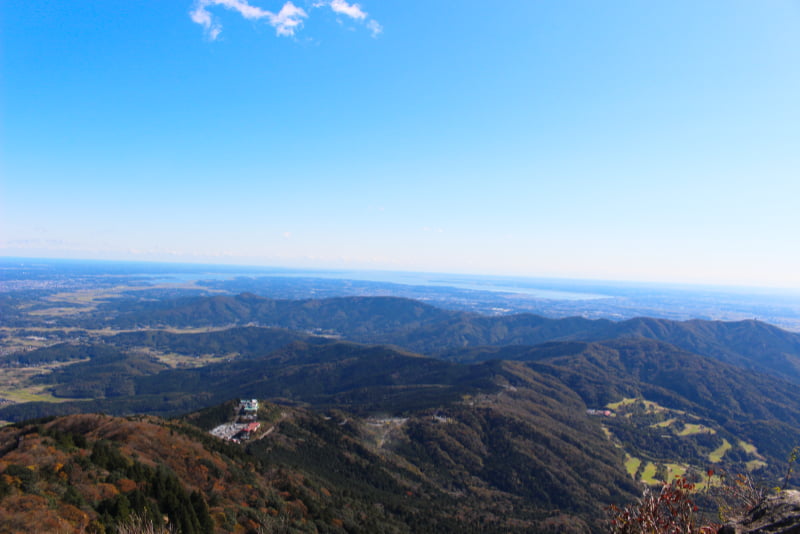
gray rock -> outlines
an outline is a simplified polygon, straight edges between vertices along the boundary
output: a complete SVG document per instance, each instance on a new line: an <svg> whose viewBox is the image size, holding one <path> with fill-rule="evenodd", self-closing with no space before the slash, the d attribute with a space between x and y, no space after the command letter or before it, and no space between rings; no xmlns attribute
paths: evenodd
<svg viewBox="0 0 800 534"><path fill-rule="evenodd" d="M717 534L800 534L800 491L788 490L781 492L777 495L769 497L761 504L755 508L746 516L734 522L726 524L719 530Z"/></svg>

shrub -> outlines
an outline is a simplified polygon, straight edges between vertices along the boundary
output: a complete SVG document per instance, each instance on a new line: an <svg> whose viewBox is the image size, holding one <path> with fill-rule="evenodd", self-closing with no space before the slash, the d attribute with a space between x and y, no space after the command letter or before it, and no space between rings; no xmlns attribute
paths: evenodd
<svg viewBox="0 0 800 534"><path fill-rule="evenodd" d="M725 473L715 474L714 470L709 470L705 486L700 493L695 490L695 484L687 481L685 477L677 477L671 482L663 482L659 493L647 488L638 502L621 508L613 505L610 509L610 531L615 534L708 534L717 532L723 522L745 514L763 502L767 494L766 490L758 485L747 475L737 475L729 478ZM703 514L696 503L700 500L716 508L715 518L711 521L709 513Z"/></svg>
<svg viewBox="0 0 800 534"><path fill-rule="evenodd" d="M614 534L709 534L717 530L719 525L701 525L698 516L698 507L691 497L695 485L689 482L682 476L669 483L663 483L660 491L656 492L648 488L637 503L620 508L615 506L611 507L612 518L610 531Z"/></svg>
<svg viewBox="0 0 800 534"><path fill-rule="evenodd" d="M138 514L132 514L129 519L116 527L115 534L175 534L176 530L171 526L155 525L150 519Z"/></svg>

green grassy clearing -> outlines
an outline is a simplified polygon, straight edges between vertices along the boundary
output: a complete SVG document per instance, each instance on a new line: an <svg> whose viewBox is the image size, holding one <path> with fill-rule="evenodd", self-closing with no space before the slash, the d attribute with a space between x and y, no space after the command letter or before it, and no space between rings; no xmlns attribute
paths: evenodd
<svg viewBox="0 0 800 534"><path fill-rule="evenodd" d="M732 447L732 446L727 440L723 438L723 444L715 450L708 454L709 460L713 463L717 463L721 461L724 456Z"/></svg>
<svg viewBox="0 0 800 534"><path fill-rule="evenodd" d="M66 398L55 397L47 391L47 386L30 386L13 390L6 390L0 389L0 397L16 403L29 402L48 402L57 403L78 400L87 400L89 399Z"/></svg>
<svg viewBox="0 0 800 534"><path fill-rule="evenodd" d="M679 464L665 464L667 471L667 479L670 480L676 477L684 476L688 470L687 466Z"/></svg>
<svg viewBox="0 0 800 534"><path fill-rule="evenodd" d="M616 410L623 406L629 405L635 402L640 399L634 398L624 398L617 402L611 403L606 404L607 409Z"/></svg>
<svg viewBox="0 0 800 534"><path fill-rule="evenodd" d="M47 402L62 402L81 399L72 399L55 397L47 391L50 385L31 384L31 379L36 376L50 373L53 369L89 360L83 359L66 362L59 362L44 366L36 367L0 368L0 397L16 403L40 401Z"/></svg>
<svg viewBox="0 0 800 534"><path fill-rule="evenodd" d="M746 462L746 468L748 472L751 472L767 466L767 462L760 460L753 460Z"/></svg>
<svg viewBox="0 0 800 534"><path fill-rule="evenodd" d="M641 479L644 483L651 485L657 484L661 481L656 480L655 478L657 467L654 463L648 462L642 472Z"/></svg>
<svg viewBox="0 0 800 534"><path fill-rule="evenodd" d="M703 433L714 434L716 433L716 430L712 429L701 424L685 423L683 429L677 433L680 436L685 436Z"/></svg>
<svg viewBox="0 0 800 534"><path fill-rule="evenodd" d="M672 426L673 424L677 422L677 418L671 418L664 421L650 425L653 428L664 428Z"/></svg>
<svg viewBox="0 0 800 534"><path fill-rule="evenodd" d="M746 452L746 453L751 454L757 454L757 448L753 445L740 440L739 442L738 440L738 446Z"/></svg>
<svg viewBox="0 0 800 534"><path fill-rule="evenodd" d="M608 403L606 407L611 410L616 411L624 411L624 408L636 404L643 405L645 413L666 413L664 412L679 414L683 414L684 412L677 410L672 410L662 406L655 402L640 398L625 398L620 401L612 403ZM626 414L627 417L630 414Z"/></svg>
<svg viewBox="0 0 800 534"><path fill-rule="evenodd" d="M635 477L637 471L642 461L638 458L626 456L625 466L626 470L631 477Z"/></svg>
<svg viewBox="0 0 800 534"><path fill-rule="evenodd" d="M609 409L613 410L617 410L621 407L631 404L639 400L635 398L623 398L622 400L614 403L609 403L605 406Z"/></svg>

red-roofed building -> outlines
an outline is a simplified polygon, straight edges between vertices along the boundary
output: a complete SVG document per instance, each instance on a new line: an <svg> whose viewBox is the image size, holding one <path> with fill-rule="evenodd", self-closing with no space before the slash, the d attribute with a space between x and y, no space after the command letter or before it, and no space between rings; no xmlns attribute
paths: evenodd
<svg viewBox="0 0 800 534"><path fill-rule="evenodd" d="M252 433L257 431L261 425L259 422L251 422L243 429L237 434L237 437L242 440L250 439Z"/></svg>

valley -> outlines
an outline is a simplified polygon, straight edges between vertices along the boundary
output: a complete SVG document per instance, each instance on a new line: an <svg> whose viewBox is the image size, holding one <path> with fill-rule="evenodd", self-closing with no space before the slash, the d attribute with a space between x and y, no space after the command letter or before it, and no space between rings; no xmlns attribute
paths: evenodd
<svg viewBox="0 0 800 534"><path fill-rule="evenodd" d="M317 532L603 532L608 507L632 502L644 487L683 477L704 488L722 476L746 476L767 488L784 483L789 455L800 440L800 335L757 321L674 320L642 317L618 321L522 314L489 315L390 296L335 296L327 298L279 299L248 293L231 295L194 284L127 286L115 280L113 286L77 290L5 293L0 360L0 419L7 423L0 436L1 507L20 504L63 529L113 528L135 511L156 506L187 532L247 532L273 528ZM159 474L146 469L164 464L194 507L190 510L170 505L155 489ZM159 442L165 431L195 451L179 466L168 452L131 437L140 432ZM109 445L121 455L116 468L79 459ZM258 414L236 422L239 399L258 399ZM81 477L90 472L108 488L102 495L89 491ZM63 476L43 474L57 464L76 466ZM34 480L13 465L37 465ZM206 479L188 473L200 470Z"/></svg>

